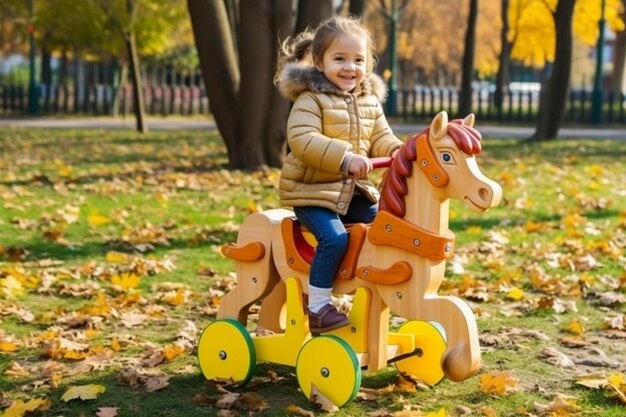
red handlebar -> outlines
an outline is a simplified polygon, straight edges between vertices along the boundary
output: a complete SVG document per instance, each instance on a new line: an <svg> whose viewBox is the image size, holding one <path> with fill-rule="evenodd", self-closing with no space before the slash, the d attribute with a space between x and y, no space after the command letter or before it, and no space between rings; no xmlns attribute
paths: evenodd
<svg viewBox="0 0 626 417"><path fill-rule="evenodd" d="M379 157L375 158L371 158L370 160L374 169L381 168L386 168L390 167L393 160L393 158L389 157Z"/></svg>

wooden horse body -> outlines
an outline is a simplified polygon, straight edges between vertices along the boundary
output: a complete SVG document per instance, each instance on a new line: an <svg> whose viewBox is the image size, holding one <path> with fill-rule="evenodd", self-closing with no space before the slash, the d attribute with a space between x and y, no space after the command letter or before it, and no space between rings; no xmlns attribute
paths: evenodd
<svg viewBox="0 0 626 417"><path fill-rule="evenodd" d="M338 294L353 294L359 291L364 292L367 306L362 331L355 331L356 323L352 323L352 329L340 329L331 333L350 339L350 332L363 334L363 343L353 349L358 353L362 350L361 365L376 371L386 366L390 357L390 342L395 339L388 329L390 311L409 320L420 320L439 323L445 331L447 347L439 365L446 377L455 381L464 380L475 373L481 363L476 323L470 307L462 299L436 294L445 275L445 262L453 253L454 235L448 228L449 199L458 199L476 211L484 211L498 204L501 197L501 187L480 172L474 156L480 151L480 134L473 129L474 116L448 123L446 112L440 112L425 131L408 139L383 179L380 211L373 223L366 226L366 236L353 263L355 273L347 279L335 279L332 290ZM279 333L285 332L284 307L289 298L285 283L288 278L296 278L299 290L305 291L308 287L308 274L284 229L285 222L293 218L293 211L276 209L250 215L241 226L236 245L227 245L223 250L225 255L237 260L238 287L223 297L217 319L235 319L246 325L249 306L258 301L262 301L258 324Z"/></svg>

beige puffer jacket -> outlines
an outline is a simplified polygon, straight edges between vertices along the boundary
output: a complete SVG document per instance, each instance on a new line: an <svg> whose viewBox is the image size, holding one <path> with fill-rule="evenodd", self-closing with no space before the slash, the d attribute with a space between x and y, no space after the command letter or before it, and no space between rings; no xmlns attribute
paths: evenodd
<svg viewBox="0 0 626 417"><path fill-rule="evenodd" d="M278 85L282 94L294 102L288 121L287 136L290 149L282 168L279 189L282 204L286 206L318 206L327 208L344 215L356 189L374 203L379 200L379 191L366 177L355 180L341 173L342 163L348 151L370 157L388 156L403 144L392 132L384 115L381 103L386 96L386 86L380 77L371 73L354 93L343 93L327 80L324 75L315 68L298 64L289 64L279 74Z"/></svg>

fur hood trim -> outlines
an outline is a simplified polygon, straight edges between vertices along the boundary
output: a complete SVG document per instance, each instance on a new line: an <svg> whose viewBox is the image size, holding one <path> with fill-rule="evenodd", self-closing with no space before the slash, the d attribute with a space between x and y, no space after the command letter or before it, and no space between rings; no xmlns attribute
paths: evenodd
<svg viewBox="0 0 626 417"><path fill-rule="evenodd" d="M277 84L281 94L293 102L300 94L306 91L317 93L331 94L339 96L346 96L347 94L343 92L336 87L324 76L322 72L311 66L305 66L301 64L292 63L285 66L279 75ZM374 73L368 75L357 89L357 96L374 94L381 103L385 101L387 96L387 86L381 77Z"/></svg>

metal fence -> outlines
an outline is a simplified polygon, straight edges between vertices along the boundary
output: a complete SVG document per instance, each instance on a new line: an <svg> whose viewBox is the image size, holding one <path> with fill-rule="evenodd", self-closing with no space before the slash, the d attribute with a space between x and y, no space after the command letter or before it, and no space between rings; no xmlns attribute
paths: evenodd
<svg viewBox="0 0 626 417"><path fill-rule="evenodd" d="M37 85L39 114L46 115L64 114L111 115L117 106L117 112L127 114L133 111L132 89L129 84L117 89L111 77L93 75L77 78L83 82L74 81L65 85L52 83ZM148 69L143 71L145 107L149 115L190 115L211 113L200 71L177 72L171 69ZM536 121L541 95L539 89L509 91L503 98L502 107L497 107L495 103L495 92L486 88L473 90L472 110L480 120L507 123L531 124ZM452 115L458 114L459 90L454 87L424 87L397 91L397 116L407 121L417 121L428 120L441 110L445 110ZM564 117L565 124L592 124L592 94L590 90L582 89L569 91ZM0 84L0 115L27 115L29 92L26 84ZM622 93L604 92L602 103L602 124L620 125L626 123L626 96ZM117 91L120 99L115 99Z"/></svg>
<svg viewBox="0 0 626 417"><path fill-rule="evenodd" d="M97 73L98 69L93 69L94 73L72 78L69 82L62 84L52 82L47 84L43 83L36 85L38 101L37 106L39 115L71 114L94 115L110 115L116 112L127 114L133 112L133 88L128 84L118 87L110 75ZM142 71L143 91L146 113L156 115L189 115L210 113L209 103L199 70L180 72L169 69L146 69ZM18 115L27 114L29 110L29 86L23 83L6 82L0 83L0 115Z"/></svg>
<svg viewBox="0 0 626 417"><path fill-rule="evenodd" d="M542 91L510 91L504 95L501 107L497 107L495 101L495 93L487 89L473 90L472 105L472 111L480 120L507 123L513 122L522 124L536 122ZM402 90L398 92L397 115L406 120L416 120L429 119L441 110L445 110L452 115L463 116L458 114L459 90L453 87L422 87L411 90ZM564 117L564 122L568 124L592 124L592 94L591 90L571 90L568 95ZM604 92L602 99L602 124L626 124L626 96L620 92Z"/></svg>

